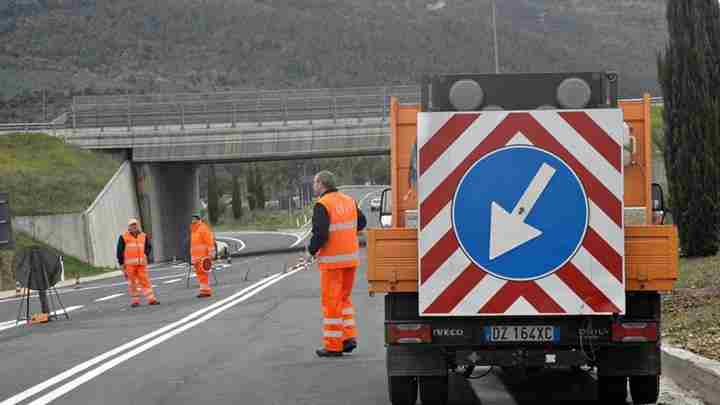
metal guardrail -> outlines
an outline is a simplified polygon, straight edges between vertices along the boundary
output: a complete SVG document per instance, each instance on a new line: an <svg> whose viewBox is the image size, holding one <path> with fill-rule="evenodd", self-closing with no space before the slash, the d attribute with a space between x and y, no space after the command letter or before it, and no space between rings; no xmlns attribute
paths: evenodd
<svg viewBox="0 0 720 405"><path fill-rule="evenodd" d="M239 124L253 124L259 126L269 123L286 125L290 122L306 122L312 125L314 120L341 120L354 119L360 122L366 118L379 118L384 120L388 117L390 96L398 97L402 103L417 103L421 99L419 86L404 85L399 86L305 89L273 90L247 90L209 93L190 93L100 96L75 96L69 112L64 113L50 123L22 123L0 124L0 132L26 132L65 129L99 129L101 133L106 128L115 128L130 131L141 128L178 127L184 131L187 126L203 126L208 129L214 124L228 124L233 128ZM663 97L653 97L651 102L655 105L662 105Z"/></svg>
<svg viewBox="0 0 720 405"><path fill-rule="evenodd" d="M18 123L0 124L0 132L31 132L40 131L61 129L66 128L64 124L50 122L48 123Z"/></svg>
<svg viewBox="0 0 720 405"><path fill-rule="evenodd" d="M419 98L419 87L414 86L270 91L246 91L197 94L141 95L97 97L87 96L74 98L69 128L95 128L124 127L130 130L135 127L179 126L182 130L187 125L205 125L208 129L211 124L230 123L232 127L239 123L253 123L261 127L262 123L300 121L354 119L388 117L390 96L398 97L403 102L417 102Z"/></svg>

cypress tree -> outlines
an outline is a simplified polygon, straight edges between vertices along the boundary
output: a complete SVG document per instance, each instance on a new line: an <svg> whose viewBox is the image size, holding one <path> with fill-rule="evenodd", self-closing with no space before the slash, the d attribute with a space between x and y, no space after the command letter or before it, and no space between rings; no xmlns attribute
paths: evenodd
<svg viewBox="0 0 720 405"><path fill-rule="evenodd" d="M255 175L254 173L255 169L254 164L249 164L246 173L246 180L248 200L249 207L251 211L255 210L256 206L255 187Z"/></svg>
<svg viewBox="0 0 720 405"><path fill-rule="evenodd" d="M219 217L219 193L216 173L214 164L209 166L208 183L208 214L210 223L214 225L218 223Z"/></svg>
<svg viewBox="0 0 720 405"><path fill-rule="evenodd" d="M256 166L255 171L255 177L254 181L256 201L256 206L260 209L264 209L266 200L265 189L263 178L262 170L259 170Z"/></svg>
<svg viewBox="0 0 720 405"><path fill-rule="evenodd" d="M240 187L239 180L239 176L233 173L232 179L233 185L232 200L232 204L233 216L236 220L241 219L242 215L242 205Z"/></svg>
<svg viewBox="0 0 720 405"><path fill-rule="evenodd" d="M669 40L664 53L658 56L658 76L662 88L664 103L664 148L663 153L667 171L672 216L679 229L680 241L683 253L688 256L707 256L716 254L720 246L719 234L720 230L720 12L717 0L667 0L667 14Z"/></svg>

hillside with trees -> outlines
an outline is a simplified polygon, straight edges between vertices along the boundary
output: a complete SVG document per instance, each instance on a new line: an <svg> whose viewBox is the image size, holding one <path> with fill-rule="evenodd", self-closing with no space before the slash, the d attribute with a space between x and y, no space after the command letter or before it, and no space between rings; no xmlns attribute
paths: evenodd
<svg viewBox="0 0 720 405"><path fill-rule="evenodd" d="M68 105L72 95L140 92L203 91L238 88L343 87L347 86L414 83L424 72L494 71L490 0L126 0L97 2L93 0L13 0L0 6L0 121L35 121L56 115ZM645 91L658 92L655 57L666 41L665 0L622 0L607 2L584 0L519 0L498 2L498 27L500 66L502 72L528 72L614 69L620 72L623 97L638 97Z"/></svg>

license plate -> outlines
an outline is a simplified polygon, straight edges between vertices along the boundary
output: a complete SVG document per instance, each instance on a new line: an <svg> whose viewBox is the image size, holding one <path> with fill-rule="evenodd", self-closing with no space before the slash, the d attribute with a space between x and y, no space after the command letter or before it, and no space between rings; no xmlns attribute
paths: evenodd
<svg viewBox="0 0 720 405"><path fill-rule="evenodd" d="M555 342L559 341L559 332L556 327L551 326L533 325L504 325L502 326L485 326L485 333L486 341L491 342Z"/></svg>

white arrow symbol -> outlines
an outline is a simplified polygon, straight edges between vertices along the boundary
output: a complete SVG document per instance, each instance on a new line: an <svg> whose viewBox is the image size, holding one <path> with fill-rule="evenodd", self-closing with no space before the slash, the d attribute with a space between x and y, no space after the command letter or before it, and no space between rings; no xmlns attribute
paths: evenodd
<svg viewBox="0 0 720 405"><path fill-rule="evenodd" d="M489 259L492 260L541 235L541 231L525 223L525 219L532 209L540 196L547 186L556 171L553 167L544 162L510 214L494 200L491 204L491 219Z"/></svg>

